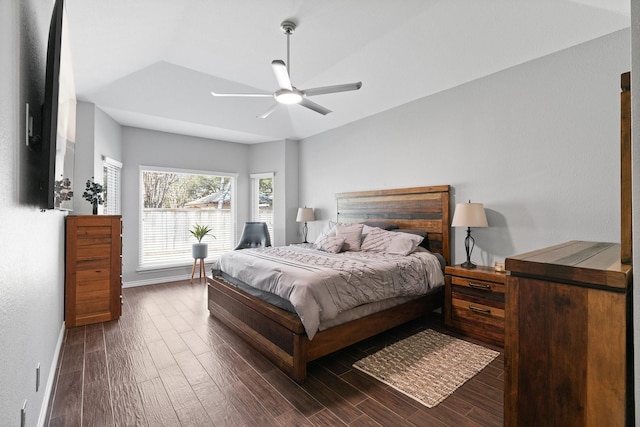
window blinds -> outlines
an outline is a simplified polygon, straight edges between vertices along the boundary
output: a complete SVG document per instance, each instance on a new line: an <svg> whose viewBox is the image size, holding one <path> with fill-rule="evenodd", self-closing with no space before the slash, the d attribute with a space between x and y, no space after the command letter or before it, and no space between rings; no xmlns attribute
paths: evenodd
<svg viewBox="0 0 640 427"><path fill-rule="evenodd" d="M106 157L103 159L104 181L104 213L107 215L121 215L121 175L122 163Z"/></svg>

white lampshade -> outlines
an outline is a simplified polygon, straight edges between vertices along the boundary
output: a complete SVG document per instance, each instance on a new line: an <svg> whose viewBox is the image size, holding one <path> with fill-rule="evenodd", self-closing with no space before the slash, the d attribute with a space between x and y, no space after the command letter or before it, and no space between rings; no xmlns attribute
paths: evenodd
<svg viewBox="0 0 640 427"><path fill-rule="evenodd" d="M313 208L309 208L305 207L303 208L299 208L297 213L296 222L306 222L315 221L315 218Z"/></svg>
<svg viewBox="0 0 640 427"><path fill-rule="evenodd" d="M451 226L455 227L488 227L488 224L484 208L482 203L472 203L457 203L456 206Z"/></svg>

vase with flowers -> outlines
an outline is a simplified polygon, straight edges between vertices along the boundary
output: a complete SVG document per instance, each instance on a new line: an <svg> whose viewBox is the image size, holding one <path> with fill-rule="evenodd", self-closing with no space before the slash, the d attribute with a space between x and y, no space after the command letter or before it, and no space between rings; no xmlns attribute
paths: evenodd
<svg viewBox="0 0 640 427"><path fill-rule="evenodd" d="M105 202L102 196L103 190L103 186L100 184L95 182L93 177L89 180L87 180L85 190L83 194L83 198L92 204L93 214L96 215L98 210L98 205L101 205Z"/></svg>

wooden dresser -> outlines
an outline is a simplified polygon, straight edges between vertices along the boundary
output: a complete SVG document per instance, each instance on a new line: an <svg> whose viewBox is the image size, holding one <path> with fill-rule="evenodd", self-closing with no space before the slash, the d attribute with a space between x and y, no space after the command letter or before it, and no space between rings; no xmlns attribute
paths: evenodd
<svg viewBox="0 0 640 427"><path fill-rule="evenodd" d="M506 275L495 271L493 267L479 266L470 270L457 265L445 267L445 284L444 321L446 326L465 335L500 346L504 346L505 284Z"/></svg>
<svg viewBox="0 0 640 427"><path fill-rule="evenodd" d="M565 243L506 259L506 268L510 274L507 278L505 332L505 426L622 426L633 425L633 352L631 311L632 267L620 263L620 244L575 241Z"/></svg>
<svg viewBox="0 0 640 427"><path fill-rule="evenodd" d="M83 216L66 216L66 261L65 284L65 323L67 327L72 327L112 320L121 317L121 273L122 269L121 252L121 216L85 215Z"/></svg>

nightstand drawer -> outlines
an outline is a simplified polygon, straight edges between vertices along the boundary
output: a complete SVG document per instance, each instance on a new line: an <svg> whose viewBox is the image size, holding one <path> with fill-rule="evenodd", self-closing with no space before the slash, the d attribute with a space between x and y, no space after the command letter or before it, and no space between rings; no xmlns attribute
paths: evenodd
<svg viewBox="0 0 640 427"><path fill-rule="evenodd" d="M451 277L451 293L452 299L460 298L480 304L490 305L497 308L504 309L505 293L505 289L504 285L490 282L486 282L456 277Z"/></svg>
<svg viewBox="0 0 640 427"><path fill-rule="evenodd" d="M452 285L461 286L481 292L490 293L500 293L504 295L505 291L505 287L503 283L498 283L467 278L455 276L451 276L451 281Z"/></svg>
<svg viewBox="0 0 640 427"><path fill-rule="evenodd" d="M500 307L489 305L484 300L482 303L471 299L454 298L452 300L452 320L466 320L474 322L489 323L504 323L504 306Z"/></svg>
<svg viewBox="0 0 640 427"><path fill-rule="evenodd" d="M504 317L505 313L504 308L488 305L465 299L453 298L451 303L452 307L451 314L451 326L462 332L469 334L478 338L487 340L501 344L504 338Z"/></svg>

